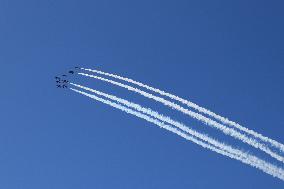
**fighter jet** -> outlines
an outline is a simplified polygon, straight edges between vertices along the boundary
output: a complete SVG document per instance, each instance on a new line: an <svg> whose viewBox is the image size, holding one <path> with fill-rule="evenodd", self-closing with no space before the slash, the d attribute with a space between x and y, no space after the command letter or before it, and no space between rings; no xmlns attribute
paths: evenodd
<svg viewBox="0 0 284 189"><path fill-rule="evenodd" d="M67 84L57 84L57 86L56 84L57 88L68 88Z"/></svg>
<svg viewBox="0 0 284 189"><path fill-rule="evenodd" d="M75 67L75 69L79 69L79 67Z"/></svg>
<svg viewBox="0 0 284 189"><path fill-rule="evenodd" d="M67 74L65 74L63 74L61 78L61 76L57 76L55 77L56 81L56 84L57 88L68 88L68 85L69 81L67 79ZM67 72L69 73L68 74L74 74L76 72L72 70L71 70ZM78 68L80 67L75 67Z"/></svg>

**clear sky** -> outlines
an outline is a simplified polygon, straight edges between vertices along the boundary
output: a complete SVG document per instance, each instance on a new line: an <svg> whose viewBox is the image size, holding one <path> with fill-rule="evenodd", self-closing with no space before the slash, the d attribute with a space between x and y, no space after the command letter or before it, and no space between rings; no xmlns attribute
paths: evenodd
<svg viewBox="0 0 284 189"><path fill-rule="evenodd" d="M141 1L121 0L105 0L101 1L85 0L0 0L0 61L1 65L0 138L0 188L7 189L69 189L120 188L124 189L189 188L234 188L283 189L284 182L270 176L256 169L204 149L181 138L144 121L74 93L69 90L57 90L54 85L54 76L65 72L74 66L79 66L98 69L126 76L149 84L191 100L214 111L278 141L284 143L283 89L284 83L284 5L283 1L257 1L251 0L233 1L145 0ZM76 77L77 81L99 89L163 111L167 114L167 109L143 98L104 83L84 78ZM196 128L195 122L180 115L174 116ZM261 153L260 157L267 157Z"/></svg>

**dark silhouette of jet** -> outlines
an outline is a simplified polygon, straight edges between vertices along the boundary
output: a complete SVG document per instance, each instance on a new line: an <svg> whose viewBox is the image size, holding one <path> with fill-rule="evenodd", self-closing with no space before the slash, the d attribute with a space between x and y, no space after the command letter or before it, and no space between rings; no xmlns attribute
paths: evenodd
<svg viewBox="0 0 284 189"><path fill-rule="evenodd" d="M65 84L60 85L60 84L55 85L58 87L56 88L67 88L69 87Z"/></svg>
<svg viewBox="0 0 284 189"><path fill-rule="evenodd" d="M75 69L79 69L79 67L75 67Z"/></svg>
<svg viewBox="0 0 284 189"><path fill-rule="evenodd" d="M63 74L62 77L58 77L58 76L55 77L56 81L56 87L59 88L68 88L68 83L70 82L66 79L64 78L67 77L67 74L66 74ZM76 73L74 72L76 71L71 70L67 72L69 73L68 74L72 74ZM79 69L79 67L74 67L77 69Z"/></svg>

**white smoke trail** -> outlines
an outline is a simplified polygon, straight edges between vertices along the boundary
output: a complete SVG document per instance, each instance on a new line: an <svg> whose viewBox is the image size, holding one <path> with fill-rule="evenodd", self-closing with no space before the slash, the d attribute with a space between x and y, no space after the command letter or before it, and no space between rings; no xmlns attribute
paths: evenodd
<svg viewBox="0 0 284 189"><path fill-rule="evenodd" d="M179 111L196 119L208 125L216 128L220 130L224 133L242 141L258 149L259 149L268 154L272 157L283 163L284 163L284 157L281 156L277 154L272 151L266 146L263 144L252 138L250 138L243 134L237 131L233 128L229 128L221 124L202 115L195 112L193 112L180 106L179 105L160 97L151 94L141 90L119 82L97 76L83 73L79 73L77 74L93 78L107 82L127 89L127 90L135 92L141 95L154 100L174 109Z"/></svg>
<svg viewBox="0 0 284 189"><path fill-rule="evenodd" d="M80 85L73 83L69 83L74 86L88 91L104 97L123 105L124 106L135 109L135 110L143 113L149 115L154 118L163 121L161 122L165 122L174 126L189 134L201 139L214 145L219 146L224 150L225 148L222 143L218 143L205 135L197 132L196 131L189 128L183 124L179 122L172 120L171 118L158 113L159 112L154 111L149 108L145 108L139 105L121 98L119 98L113 95L108 94ZM231 151L232 151L232 149L228 149Z"/></svg>
<svg viewBox="0 0 284 189"><path fill-rule="evenodd" d="M80 85L73 83L69 83L72 85L77 87L91 92L109 99L114 101L125 106L132 108L138 111L151 116L157 119L172 125L176 127L189 134L201 139L214 145L217 146L221 147L221 149L225 149L230 151L232 151L232 149L226 149L226 145L225 147L223 144L215 141L203 134L201 134L189 128L183 124L179 122L172 120L171 118L158 113L159 112L154 111L149 108L145 108L139 105L121 98L119 98L113 95L108 94Z"/></svg>
<svg viewBox="0 0 284 189"><path fill-rule="evenodd" d="M200 112L210 116L220 121L225 124L232 126L263 141L264 142L268 143L272 146L273 146L282 152L284 152L284 145L274 140L254 131L247 128L239 124L217 114L192 102L177 96L161 90L147 85L129 78L124 77L109 73L97 70L81 68L83 70L92 72L108 76L128 82L147 89L154 92L158 93L161 95L166 96L172 99L180 102L188 106L189 107L193 108Z"/></svg>
<svg viewBox="0 0 284 189"><path fill-rule="evenodd" d="M72 88L70 88L71 90L101 102L123 111L127 113L143 119L151 123L158 125L158 126L174 133L205 148L210 149L210 150L223 155L240 161L246 164L250 165L259 169L266 173L278 178L282 180L284 180L284 170L260 159L254 156L233 148L227 145L222 144L216 141L215 142L225 146L225 150L220 150L220 145L219 147L213 146L215 145L210 145L199 140L182 132L176 128L174 128L144 114L121 105L102 98L97 97L96 95L92 95ZM210 139L213 140L215 139ZM238 154L240 155L235 155Z"/></svg>

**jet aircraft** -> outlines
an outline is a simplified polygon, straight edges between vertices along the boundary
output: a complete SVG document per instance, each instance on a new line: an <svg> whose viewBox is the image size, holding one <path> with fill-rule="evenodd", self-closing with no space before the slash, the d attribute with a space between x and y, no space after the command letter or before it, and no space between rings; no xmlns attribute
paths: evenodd
<svg viewBox="0 0 284 189"><path fill-rule="evenodd" d="M62 77L58 76L55 77L56 81L56 84L57 88L68 88L68 83L70 82L66 79L65 79L67 76L67 74L66 74L63 74ZM76 73L74 72L76 71L71 70L67 72L69 73L68 74L72 74ZM75 69L79 69L79 67L75 67Z"/></svg>

